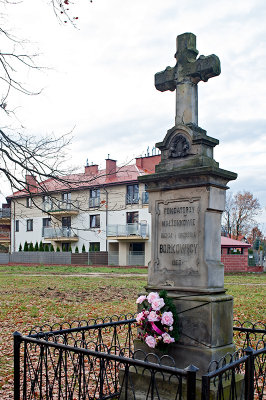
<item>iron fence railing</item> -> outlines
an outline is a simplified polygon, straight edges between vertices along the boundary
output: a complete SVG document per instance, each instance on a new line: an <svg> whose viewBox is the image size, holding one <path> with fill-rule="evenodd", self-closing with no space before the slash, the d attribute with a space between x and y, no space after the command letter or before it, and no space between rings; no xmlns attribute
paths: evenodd
<svg viewBox="0 0 266 400"><path fill-rule="evenodd" d="M103 319L48 325L33 328L26 337L14 332L14 400L45 399L97 399L102 400L114 398L133 399L163 399L170 390L173 399L180 400L184 398L191 400L196 400L196 378L197 368L193 366L183 369L176 368L174 361L170 356L164 356L160 359L154 354L146 354L141 351L134 352L133 342L137 335L136 320L132 314L120 316L114 316ZM234 331L237 345L241 343L247 343L248 347L238 350L232 355L228 354L220 360L211 362L208 372L202 376L201 400L218 399L238 400L243 399L265 399L265 369L266 353L265 338L266 330L264 324L257 323L247 327L247 323L237 322ZM239 333L242 339L239 343Z"/></svg>

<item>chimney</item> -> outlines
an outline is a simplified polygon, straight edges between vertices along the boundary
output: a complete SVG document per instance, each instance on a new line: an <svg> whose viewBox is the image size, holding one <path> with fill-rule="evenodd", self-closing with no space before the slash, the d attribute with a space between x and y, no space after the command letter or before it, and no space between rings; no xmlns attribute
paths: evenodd
<svg viewBox="0 0 266 400"><path fill-rule="evenodd" d="M97 175L98 173L98 165L94 164L95 165L92 165L88 166L90 165L85 166L85 174L88 175Z"/></svg>
<svg viewBox="0 0 266 400"><path fill-rule="evenodd" d="M161 155L151 155L153 156L140 157L136 158L136 166L140 169L146 170L147 172L154 173L155 171L155 166L158 165L161 160Z"/></svg>
<svg viewBox="0 0 266 400"><path fill-rule="evenodd" d="M26 175L26 182L28 189L29 192L37 192L38 183L36 179L36 176L30 175Z"/></svg>
<svg viewBox="0 0 266 400"><path fill-rule="evenodd" d="M108 158L107 160L106 158L106 173L107 177L108 175L112 175L116 174L116 160L113 160Z"/></svg>

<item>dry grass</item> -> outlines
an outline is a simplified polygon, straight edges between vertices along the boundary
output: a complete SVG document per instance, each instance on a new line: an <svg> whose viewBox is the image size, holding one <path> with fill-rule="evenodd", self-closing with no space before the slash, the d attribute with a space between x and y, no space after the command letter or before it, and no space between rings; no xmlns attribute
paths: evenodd
<svg viewBox="0 0 266 400"><path fill-rule="evenodd" d="M38 276L31 276L26 274L30 271L27 267L21 267L14 269L4 266L0 268L0 297L1 301L0 322L0 398L4 400L12 398L13 370L13 341L12 334L15 330L25 334L34 326L46 323L52 324L58 322L95 318L110 315L136 311L135 299L146 283L146 275L128 277L100 276L79 276L83 271L75 269L76 276L56 276L57 273L61 274L61 267L53 267L52 270L46 267L37 268L37 273L42 273ZM265 320L265 306L266 274L260 275L231 275L225 277L225 285L228 289L228 293L235 296L234 310L235 316L242 320L249 319L254 321ZM67 273L74 274L72 270Z"/></svg>

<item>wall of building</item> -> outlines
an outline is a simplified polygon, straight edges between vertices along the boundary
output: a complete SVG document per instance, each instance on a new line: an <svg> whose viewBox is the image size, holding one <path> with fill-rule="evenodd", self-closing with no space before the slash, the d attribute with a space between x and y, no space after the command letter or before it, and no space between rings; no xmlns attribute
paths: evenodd
<svg viewBox="0 0 266 400"><path fill-rule="evenodd" d="M227 248L222 248L221 261L224 265L224 271L227 272L261 272L263 271L263 267L249 267L248 264L248 248L244 248L243 250L243 254L227 254Z"/></svg>
<svg viewBox="0 0 266 400"><path fill-rule="evenodd" d="M127 221L127 212L139 211L139 222L146 222L150 226L150 217L147 204L142 204L142 194L145 190L145 185L139 184L139 195L140 199L138 204L126 204L127 185L123 184L100 188L100 203L99 207L89 207L90 189L83 190L71 191L71 203L78 202L78 215L71 215L71 230L78 236L78 241L71 242L72 251L77 246L80 253L84 244L86 251L88 251L90 242L99 242L101 251L107 251L107 224L117 224L126 225ZM46 239L42 236L43 232L43 218L51 217L51 227L62 227L62 215L44 212L43 196L33 196L32 206L28 208L26 197L12 200L12 207L11 229L12 245L11 252L18 251L20 245L24 246L25 241L35 243L41 241L53 244L54 248L58 247L62 249L61 243L50 239ZM90 215L100 214L100 228L90 228ZM56 193L49 196L54 200L62 201L62 193ZM27 219L33 219L33 231L27 231ZM146 245L145 252L146 260L150 258L149 253L150 243ZM19 221L19 232L15 232L15 221ZM121 246L122 252L125 251L126 246ZM121 255L123 259L127 255ZM148 241L150 242L150 236Z"/></svg>

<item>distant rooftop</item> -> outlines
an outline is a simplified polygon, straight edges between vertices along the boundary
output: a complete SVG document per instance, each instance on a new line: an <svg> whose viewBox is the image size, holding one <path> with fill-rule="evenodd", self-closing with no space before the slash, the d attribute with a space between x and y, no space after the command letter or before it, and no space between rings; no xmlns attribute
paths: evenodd
<svg viewBox="0 0 266 400"><path fill-rule="evenodd" d="M137 181L138 177L142 175L154 173L155 171L155 166L162 160L160 155L149 156L136 158L136 162L134 164L124 165L120 167L116 165L116 160L106 159L106 168L102 170L98 169L98 165L86 165L84 173L72 174L54 179L50 178L41 182L36 181L35 177L29 176L26 177L26 181L31 188L30 192L34 195L38 195L48 193L65 191L78 190L93 187L99 187L103 185L112 185L130 183L128 182ZM14 193L7 198L18 197L24 197L29 195L27 190L22 190Z"/></svg>
<svg viewBox="0 0 266 400"><path fill-rule="evenodd" d="M227 237L221 236L221 246L224 247L231 247L238 248L250 247L252 246L248 243L247 243L240 241L232 239Z"/></svg>

